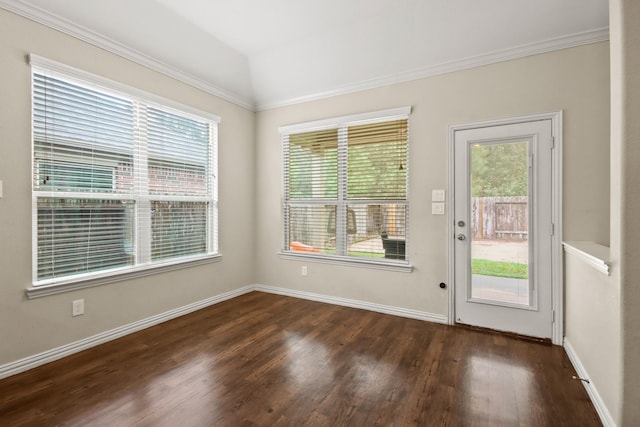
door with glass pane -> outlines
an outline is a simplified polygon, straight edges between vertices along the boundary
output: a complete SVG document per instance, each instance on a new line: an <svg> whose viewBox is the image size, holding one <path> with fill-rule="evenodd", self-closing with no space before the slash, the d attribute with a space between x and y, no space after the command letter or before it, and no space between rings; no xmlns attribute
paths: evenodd
<svg viewBox="0 0 640 427"><path fill-rule="evenodd" d="M552 125L551 119L454 131L454 188L455 316L456 322L537 337L550 338L552 334L552 274L551 270L552 246Z"/></svg>

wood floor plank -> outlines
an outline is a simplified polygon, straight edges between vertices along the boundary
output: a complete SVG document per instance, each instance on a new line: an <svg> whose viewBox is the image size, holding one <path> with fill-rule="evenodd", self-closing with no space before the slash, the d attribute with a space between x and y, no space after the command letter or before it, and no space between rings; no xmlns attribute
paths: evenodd
<svg viewBox="0 0 640 427"><path fill-rule="evenodd" d="M334 426L600 426L598 417L581 383L572 379L575 372L562 348L493 333L443 325L276 295L252 292L0 381L0 425L17 426Z"/></svg>

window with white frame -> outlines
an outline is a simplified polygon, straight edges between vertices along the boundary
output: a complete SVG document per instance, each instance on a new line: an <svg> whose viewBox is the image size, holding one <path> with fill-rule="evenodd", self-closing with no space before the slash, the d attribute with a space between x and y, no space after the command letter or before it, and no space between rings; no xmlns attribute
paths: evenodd
<svg viewBox="0 0 640 427"><path fill-rule="evenodd" d="M34 286L60 284L209 258L217 254L217 117L173 104L150 95L32 55L33 115L33 182Z"/></svg>
<svg viewBox="0 0 640 427"><path fill-rule="evenodd" d="M283 254L382 263L406 263L407 226L409 214L407 194L408 182L408 117L411 107L396 109L281 127L284 173L284 194L283 207L285 243Z"/></svg>

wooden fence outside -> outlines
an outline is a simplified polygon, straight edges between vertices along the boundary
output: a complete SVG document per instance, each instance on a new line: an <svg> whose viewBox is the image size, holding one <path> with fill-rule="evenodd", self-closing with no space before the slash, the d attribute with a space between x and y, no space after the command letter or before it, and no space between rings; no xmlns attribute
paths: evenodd
<svg viewBox="0 0 640 427"><path fill-rule="evenodd" d="M486 197L472 198L472 211L471 215L473 232L474 239L526 240L528 236L528 197L524 196L517 197Z"/></svg>

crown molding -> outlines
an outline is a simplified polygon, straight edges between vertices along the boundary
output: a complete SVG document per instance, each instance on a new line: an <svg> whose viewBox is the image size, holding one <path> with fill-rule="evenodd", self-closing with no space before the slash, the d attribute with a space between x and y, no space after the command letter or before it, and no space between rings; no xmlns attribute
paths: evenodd
<svg viewBox="0 0 640 427"><path fill-rule="evenodd" d="M0 7L16 14L54 29L120 56L208 93L252 111L260 111L298 104L420 79L544 53L609 40L609 27L602 28L550 39L453 61L414 69L362 81L325 91L320 91L303 96L278 100L255 101L220 88L177 68L91 30L42 9L19 0L0 0Z"/></svg>
<svg viewBox="0 0 640 427"><path fill-rule="evenodd" d="M0 8L16 14L83 41L129 60L215 96L244 108L255 111L255 104L252 100L215 86L175 67L89 29L33 5L17 0L0 0Z"/></svg>
<svg viewBox="0 0 640 427"><path fill-rule="evenodd" d="M275 102L257 102L256 109L260 111L293 105L366 90L397 84L420 79L497 63L550 52L609 40L609 27L602 28L550 39L487 53L431 66L422 67L403 72L346 85L339 88L308 95L283 100Z"/></svg>

